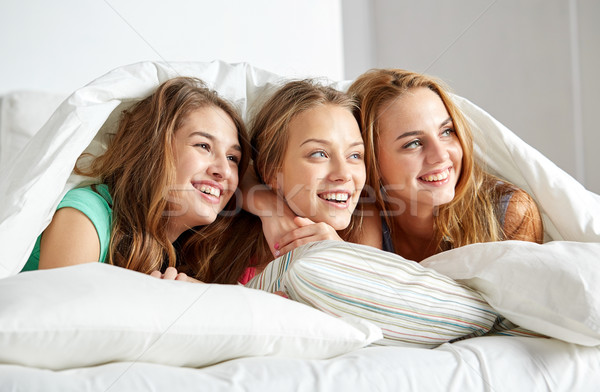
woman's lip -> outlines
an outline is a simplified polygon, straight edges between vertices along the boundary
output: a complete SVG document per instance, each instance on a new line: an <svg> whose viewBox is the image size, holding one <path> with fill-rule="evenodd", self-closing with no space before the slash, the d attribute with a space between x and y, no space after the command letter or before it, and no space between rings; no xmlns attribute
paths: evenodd
<svg viewBox="0 0 600 392"><path fill-rule="evenodd" d="M219 204L224 193L224 187L220 184L214 181L208 180L203 180L199 181L193 181L192 184L196 191L200 193L201 197L209 203L212 204ZM206 187L214 189L213 190L205 189L208 193L201 190L203 188L208 188ZM213 193L219 193L217 195Z"/></svg>
<svg viewBox="0 0 600 392"><path fill-rule="evenodd" d="M320 200L335 208L341 209L345 209L349 208L351 197L346 200L342 202L341 201L337 201L327 200L319 197Z"/></svg>
<svg viewBox="0 0 600 392"><path fill-rule="evenodd" d="M428 172L424 174L419 176L418 178L424 178L422 177L432 176L448 171L450 172L453 168L453 166L449 166L444 168Z"/></svg>
<svg viewBox="0 0 600 392"><path fill-rule="evenodd" d="M347 209L349 206L352 199L353 192L347 190L343 190L340 189L336 190L329 190L316 193L320 200L336 208L341 209ZM335 195L336 199L338 194L345 195L347 200L339 200L339 201L332 199L325 199L324 196L327 195Z"/></svg>
<svg viewBox="0 0 600 392"><path fill-rule="evenodd" d="M449 167L442 170L440 170L428 173L417 178L419 182L426 185L437 186L441 186L447 184L450 180L452 173L452 166ZM432 178L428 180L427 177L436 177L440 174L444 174L446 171L446 177L444 178L436 179Z"/></svg>
<svg viewBox="0 0 600 392"><path fill-rule="evenodd" d="M419 182L426 185L435 186L439 186L444 185L448 183L450 179L449 177L445 178L445 179L437 181L426 181L422 179L419 179Z"/></svg>
<svg viewBox="0 0 600 392"><path fill-rule="evenodd" d="M224 189L223 185L217 182L210 180L202 180L198 181L192 181L192 183L194 186L199 184L202 185L206 185L219 189L221 192L222 193Z"/></svg>
<svg viewBox="0 0 600 392"><path fill-rule="evenodd" d="M208 194L197 190L204 199L211 204L219 204L220 202L220 197L217 197L211 194Z"/></svg>
<svg viewBox="0 0 600 392"><path fill-rule="evenodd" d="M318 190L317 195L336 194L347 194L350 198L354 193L354 191L344 190L322 190L324 191L319 191Z"/></svg>

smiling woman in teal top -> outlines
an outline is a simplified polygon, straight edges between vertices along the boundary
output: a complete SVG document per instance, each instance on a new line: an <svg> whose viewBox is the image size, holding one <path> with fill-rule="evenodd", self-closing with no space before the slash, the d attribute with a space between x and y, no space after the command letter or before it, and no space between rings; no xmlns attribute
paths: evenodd
<svg viewBox="0 0 600 392"><path fill-rule="evenodd" d="M226 252L227 230L231 223L231 214L219 214L224 209L235 209L236 201L232 196L237 188L239 176L243 175L249 161L249 146L244 123L232 106L196 78L178 77L164 83L152 94L122 113L117 132L113 135L106 152L94 159L89 166L75 168L75 173L99 179L98 184L69 191L60 203L49 225L40 236L23 271L66 266L90 262L104 262L165 278L222 283L235 283L246 266L211 262L214 254Z"/></svg>

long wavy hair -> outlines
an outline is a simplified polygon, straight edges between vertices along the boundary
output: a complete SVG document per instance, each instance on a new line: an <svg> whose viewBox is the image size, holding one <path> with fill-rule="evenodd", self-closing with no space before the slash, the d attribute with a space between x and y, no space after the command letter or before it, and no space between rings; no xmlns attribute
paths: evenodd
<svg viewBox="0 0 600 392"><path fill-rule="evenodd" d="M447 87L440 81L429 76L398 69L373 69L358 77L349 88L349 93L354 95L358 101L359 110L355 111L355 115L360 125L365 145L365 159L369 186L375 191L377 205L381 211L387 211L390 206L386 201L376 155L380 132L379 119L383 111L397 99L410 90L423 87L435 92L441 99L453 122L455 131L463 151L462 168L455 190L455 196L452 201L439 207L439 211L434 217L434 240L439 251L479 242L497 241L506 238L499 221L497 209L501 195L517 188L486 172L474 159L472 134L467 122L460 110L450 97ZM394 236L392 218L387 213L385 218Z"/></svg>
<svg viewBox="0 0 600 392"><path fill-rule="evenodd" d="M116 133L112 135L106 152L96 158L85 168L78 163L75 172L82 175L98 178L100 183L106 184L112 197L113 221L107 262L112 264L145 273L173 266L189 275L206 282L234 283L245 266L216 265L210 259L225 247L221 237L230 225L232 218L220 213L214 223L188 230L173 244L168 240L166 230L170 214L164 212L171 209L167 193L175 181L175 161L173 147L174 134L180 129L188 114L202 107L214 107L222 109L234 121L242 151L242 157L239 167L239 176L242 177L248 165L250 154L248 138L244 124L240 116L232 106L197 78L178 77L162 83L154 93L122 112ZM237 203L235 194L224 209L235 210Z"/></svg>
<svg viewBox="0 0 600 392"><path fill-rule="evenodd" d="M320 84L316 80L307 79L290 81L278 88L260 107L253 117L250 128L253 164L256 175L260 182L267 185L273 185L278 172L282 169L289 138L289 124L298 114L313 108L325 105L333 105L346 109L351 113L356 109L355 101L347 94ZM240 241L237 247L240 251L241 257L254 257L259 265L272 259L271 253L264 237L259 218L242 214L239 221L244 221L243 225L252 229L247 231L245 241ZM351 220L347 228L338 232L341 238L348 241L358 242L362 228L362 214L358 205L356 210L352 215ZM249 231L253 236L248 236Z"/></svg>

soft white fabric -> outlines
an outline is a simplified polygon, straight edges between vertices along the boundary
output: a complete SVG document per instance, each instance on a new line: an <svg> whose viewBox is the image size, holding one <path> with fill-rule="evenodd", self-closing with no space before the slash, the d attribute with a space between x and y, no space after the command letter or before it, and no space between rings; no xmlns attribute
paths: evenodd
<svg viewBox="0 0 600 392"><path fill-rule="evenodd" d="M66 94L61 94L33 91L15 91L0 97L0 169L17 156L23 147L49 118L66 96Z"/></svg>
<svg viewBox="0 0 600 392"><path fill-rule="evenodd" d="M483 335L491 330L499 316L488 304L478 292L431 269L392 253L362 245L338 241L321 241L304 245L270 263L262 273L249 282L245 286L274 292L283 291L291 299L307 304L334 316L343 317L357 317L373 323L382 328L383 338L376 344L422 347L430 348L458 338Z"/></svg>
<svg viewBox="0 0 600 392"><path fill-rule="evenodd" d="M589 346L600 346L600 243L582 243L562 241L554 241L541 245L533 243L512 241L505 241L487 244L476 244L435 255L421 262L423 266L431 268L479 291L492 307L508 319L522 327L569 342Z"/></svg>
<svg viewBox="0 0 600 392"><path fill-rule="evenodd" d="M600 384L600 348L585 347L550 339L507 337L480 337L445 345L432 350L403 347L369 347L324 361L277 357L261 357L241 358L198 369L139 362L121 362L92 367L57 371L10 365L0 365L0 383L4 390L58 392L104 392L108 391L185 392L200 390L215 392L270 392L293 391L297 392L336 391L353 392L382 391L502 392L506 391L565 392L597 392Z"/></svg>
<svg viewBox="0 0 600 392"><path fill-rule="evenodd" d="M381 331L373 325L358 320L344 321L299 303L265 292L234 285L202 284L162 280L129 270L101 263L90 263L72 267L28 272L0 280L0 362L52 369L63 369L95 365L118 361L150 362L176 366L200 367L239 357L260 356L275 356L314 359L328 358L365 346L381 337Z"/></svg>

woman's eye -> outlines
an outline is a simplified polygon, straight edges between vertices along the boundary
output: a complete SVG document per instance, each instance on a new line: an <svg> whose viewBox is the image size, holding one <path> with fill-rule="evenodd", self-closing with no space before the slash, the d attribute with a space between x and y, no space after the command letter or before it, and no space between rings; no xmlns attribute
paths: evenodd
<svg viewBox="0 0 600 392"><path fill-rule="evenodd" d="M227 155L227 159L233 162L237 165L239 165L240 159L238 156L233 155L229 155L228 157Z"/></svg>
<svg viewBox="0 0 600 392"><path fill-rule="evenodd" d="M361 160L362 158L362 154L360 153L354 153L350 155L350 158L353 159Z"/></svg>
<svg viewBox="0 0 600 392"><path fill-rule="evenodd" d="M455 132L454 129L450 128L449 128L442 130L442 136L449 136Z"/></svg>
<svg viewBox="0 0 600 392"><path fill-rule="evenodd" d="M404 145L403 148L408 149L418 148L418 147L422 146L422 144L420 140L414 140Z"/></svg>
<svg viewBox="0 0 600 392"><path fill-rule="evenodd" d="M206 143L199 143L195 144L195 147L199 147L208 151L210 151L210 145Z"/></svg>
<svg viewBox="0 0 600 392"><path fill-rule="evenodd" d="M326 158L327 156L325 152L323 151L317 151L310 154L310 157L317 158Z"/></svg>

